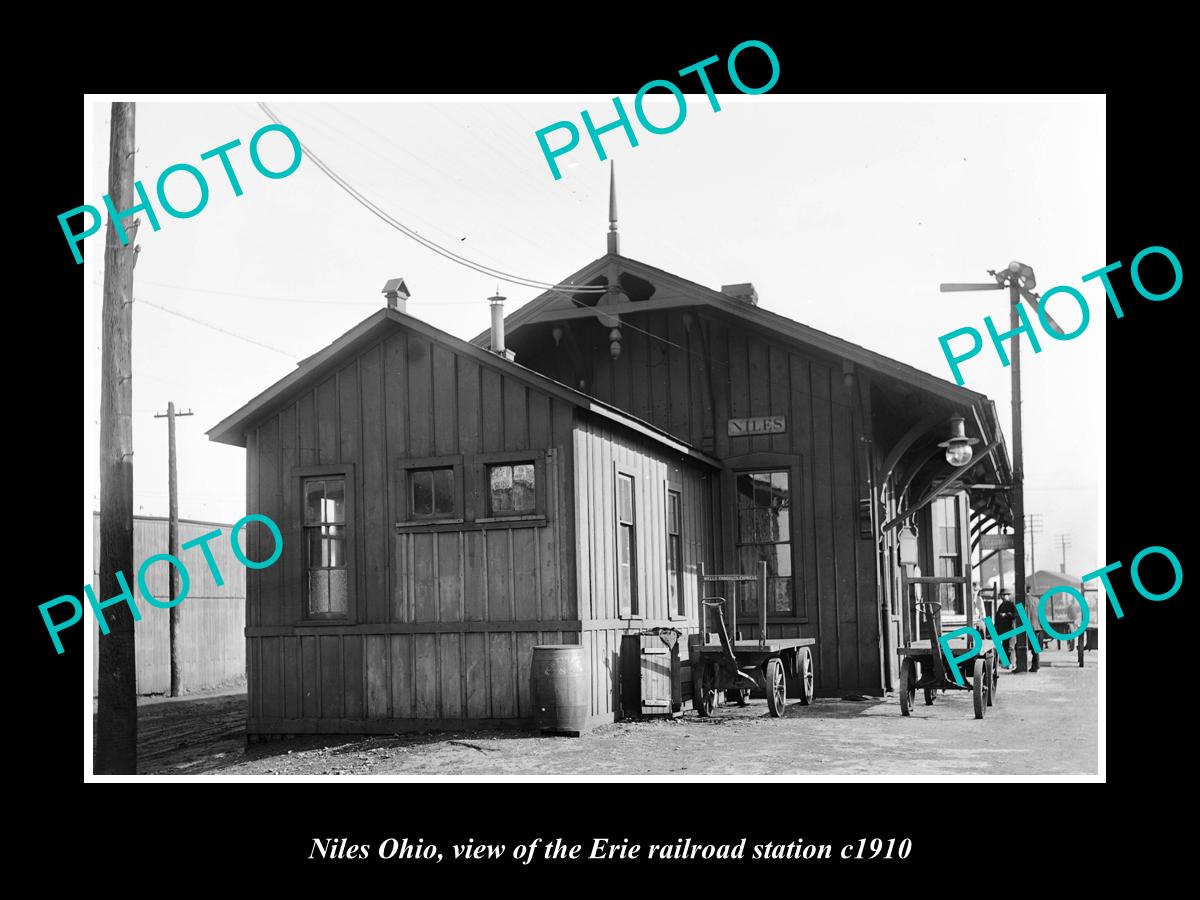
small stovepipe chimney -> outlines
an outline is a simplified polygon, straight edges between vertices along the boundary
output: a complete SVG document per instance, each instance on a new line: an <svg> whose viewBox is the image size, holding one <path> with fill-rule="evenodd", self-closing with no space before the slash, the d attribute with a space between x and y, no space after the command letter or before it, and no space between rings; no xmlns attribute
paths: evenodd
<svg viewBox="0 0 1200 900"><path fill-rule="evenodd" d="M491 351L510 360L515 358L514 354L505 347L504 305L505 297L499 295L497 287L497 294L489 298L491 314Z"/></svg>

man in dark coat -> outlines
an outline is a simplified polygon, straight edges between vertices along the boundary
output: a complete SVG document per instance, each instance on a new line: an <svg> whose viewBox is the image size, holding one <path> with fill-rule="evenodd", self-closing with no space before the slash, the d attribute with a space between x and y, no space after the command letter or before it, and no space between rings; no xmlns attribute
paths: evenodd
<svg viewBox="0 0 1200 900"><path fill-rule="evenodd" d="M1027 589L1026 595L1024 600L1027 617L1035 633L1035 637L1029 641L1029 671L1033 673L1039 670L1040 662L1039 658L1042 647L1044 633L1038 627L1040 623L1038 616L1038 599L1034 597L1031 590ZM1034 645L1038 652L1034 652Z"/></svg>
<svg viewBox="0 0 1200 900"><path fill-rule="evenodd" d="M1017 614L1015 605L1008 590L1002 590L1000 594L1000 602L995 614L994 623L998 634L1003 634L1012 630ZM1004 653L1008 659L1007 668L1013 668L1015 664L1014 645L1014 636L1004 637L1002 644Z"/></svg>

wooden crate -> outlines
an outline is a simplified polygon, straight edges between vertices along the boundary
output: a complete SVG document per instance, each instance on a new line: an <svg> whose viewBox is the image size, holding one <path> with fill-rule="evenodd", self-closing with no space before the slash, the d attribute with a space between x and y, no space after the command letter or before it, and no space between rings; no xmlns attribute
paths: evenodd
<svg viewBox="0 0 1200 900"><path fill-rule="evenodd" d="M652 643L639 634L624 634L621 645L621 694L623 719L651 716L677 717L682 711L681 667L678 641L669 649L655 638Z"/></svg>

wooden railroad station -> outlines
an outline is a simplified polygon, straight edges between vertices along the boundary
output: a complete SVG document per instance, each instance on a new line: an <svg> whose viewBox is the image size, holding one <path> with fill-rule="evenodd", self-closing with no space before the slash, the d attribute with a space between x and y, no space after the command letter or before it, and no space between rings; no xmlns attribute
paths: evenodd
<svg viewBox="0 0 1200 900"><path fill-rule="evenodd" d="M981 534L1010 526L1010 464L993 403L984 396L762 308L750 283L711 289L620 254L613 193L607 252L563 281L605 288L597 293L549 291L503 318L501 298L493 298L493 326L468 343L407 314L404 280L387 282L387 304L209 431L210 439L247 448L247 511L269 515L284 531L283 557L269 569L247 572L246 650L250 735L514 726L531 721L530 662L535 644L580 644L586 656L590 727L622 716L621 683L623 637L662 627L690 635L700 628L699 572L767 575L737 590L735 616L742 640L758 639L764 603L767 638L809 638L816 696L881 695L898 685L897 651L920 628L902 588L904 576L937 575L962 579L936 586L946 625L972 621L972 575ZM956 428L977 444L973 460L953 467L943 447ZM251 559L270 555L270 535L247 531ZM788 696L798 696L797 672L788 671Z"/></svg>

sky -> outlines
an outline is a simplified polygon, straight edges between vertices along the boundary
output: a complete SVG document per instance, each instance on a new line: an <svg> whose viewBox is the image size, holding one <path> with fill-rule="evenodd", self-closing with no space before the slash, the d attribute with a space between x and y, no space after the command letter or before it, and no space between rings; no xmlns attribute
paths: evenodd
<svg viewBox="0 0 1200 900"><path fill-rule="evenodd" d="M1039 568L1058 569L1057 534L1068 534L1067 571L1076 575L1104 565L1100 497L1104 460L1104 293L1081 276L1112 261L1105 258L1105 114L1103 98L870 99L719 95L719 113L700 95L687 95L687 116L676 132L654 136L634 122L637 148L617 129L602 138L616 166L622 254L719 290L722 284L753 282L763 307L951 381L937 337L969 324L985 335L984 315L1007 327L1005 292L939 294L940 282L983 282L1014 258L1034 267L1040 292L1065 284L1082 291L1093 313L1086 332L1066 343L1039 334L1041 353L1022 347L1026 511L1042 514L1035 552ZM154 233L143 215L134 280L133 373L134 510L141 515L167 515L166 404L196 413L176 421L181 517L231 523L246 513L244 449L208 442L206 431L385 303L380 290L389 278L403 276L410 290L409 313L467 340L486 328L495 279L443 258L374 217L307 159L285 179L261 177L246 155L250 137L269 120L254 102L162 100L136 103L136 175L152 195L160 172L179 162L203 171L211 193L206 208L189 219L170 218L154 200L161 228ZM606 251L609 173L590 145L579 112L587 108L598 125L614 118L611 97L515 97L268 100L273 111L310 149L363 195L424 236L481 263L543 282L559 282ZM85 535L98 500L99 338L103 252L103 231L84 241L85 343ZM109 103L95 102L85 129L85 195L78 201L100 207L107 182ZM995 400L1011 450L1010 375L989 345L962 368L966 386ZM534 132L564 119L582 131L581 145L558 159L563 178L554 180ZM218 161L199 155L238 138L243 144L229 153L244 192L236 198ZM260 144L264 165L283 170L292 157L285 138L271 133ZM187 175L173 175L166 185L172 205L188 210L200 195ZM538 295L539 289L499 284L509 313ZM1059 297L1050 311L1068 333L1081 321L1077 307ZM666 124L677 112L671 97L646 103L650 120Z"/></svg>

